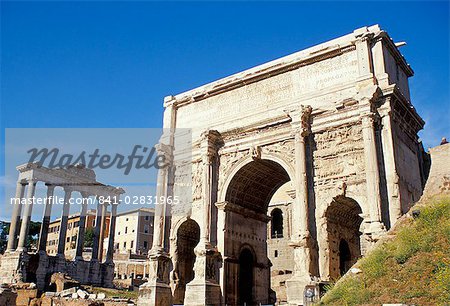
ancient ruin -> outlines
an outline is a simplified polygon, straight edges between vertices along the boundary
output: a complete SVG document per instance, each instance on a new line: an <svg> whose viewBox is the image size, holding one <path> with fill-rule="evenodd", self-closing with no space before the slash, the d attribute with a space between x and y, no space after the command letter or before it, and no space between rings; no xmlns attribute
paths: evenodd
<svg viewBox="0 0 450 306"><path fill-rule="evenodd" d="M14 203L10 232L6 253L1 257L0 276L0 283L8 283L31 282L36 284L38 290L42 291L48 286L53 273L60 272L65 274L82 284L90 284L107 287L112 287L114 275L113 253L114 249L114 235L109 235L106 258L102 262L105 220L108 214L110 218L109 232L114 232L117 209L120 196L124 191L123 189L99 183L93 170L86 168L82 165L70 166L66 168L51 169L41 166L36 163L29 163L17 167L19 174L15 198L21 200ZM83 260L84 233L88 201L83 201L79 219L79 230L76 243L76 254L74 260L66 258L65 251L67 225L70 208L70 200L74 192L79 192L84 200L94 196L97 203L97 212L91 260ZM37 251L27 250L26 239L34 202L33 200L37 182L43 182L48 187ZM55 188L64 188L64 199L59 230L58 248L55 255L47 254L46 250L49 231L50 218L54 199Z"/></svg>
<svg viewBox="0 0 450 306"><path fill-rule="evenodd" d="M180 196L180 205L163 204L156 208L153 245L150 255L149 281L140 288L139 305L168 305L172 302L188 305L224 305L273 303L276 297L271 287L270 271L272 264L268 257L267 231L269 222L280 217L268 212L268 206L276 190L288 182L293 188L287 191L292 203L289 215L290 229L282 233L288 237L294 263L286 280L286 299L291 306L303 304L305 286L337 277L369 249L421 195L425 179L423 168L422 147L416 134L425 125L410 102L408 79L414 73L388 34L376 25L358 29L347 35L242 72L178 95L165 97L164 126L166 130L157 149L173 162L173 166L159 170L157 196ZM179 139L185 128L192 130L192 143L184 143ZM192 192L186 193L183 188L186 181L192 182ZM189 150L193 158L188 162L182 161Z"/></svg>

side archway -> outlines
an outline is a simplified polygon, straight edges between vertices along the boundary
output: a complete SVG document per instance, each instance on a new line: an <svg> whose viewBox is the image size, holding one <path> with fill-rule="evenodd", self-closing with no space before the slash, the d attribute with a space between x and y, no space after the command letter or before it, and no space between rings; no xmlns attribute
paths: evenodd
<svg viewBox="0 0 450 306"><path fill-rule="evenodd" d="M194 249L200 241L200 228L196 221L187 218L178 228L176 232L176 247L174 255L173 254L175 265L173 274L173 282L174 286L173 295L173 304L184 304L184 300L186 288L186 284L193 280L195 275L193 269L196 257L194 251Z"/></svg>
<svg viewBox="0 0 450 306"><path fill-rule="evenodd" d="M362 211L360 206L354 199L343 196L336 196L328 207L325 213L328 238L329 273L330 279L336 279L347 272L350 267L354 264L361 255L360 238L361 234L360 227L363 219L360 215Z"/></svg>

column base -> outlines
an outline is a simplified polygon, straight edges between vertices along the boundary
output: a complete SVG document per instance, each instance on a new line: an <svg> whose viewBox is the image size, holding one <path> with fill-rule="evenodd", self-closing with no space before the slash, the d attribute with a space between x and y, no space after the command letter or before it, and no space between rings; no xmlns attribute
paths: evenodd
<svg viewBox="0 0 450 306"><path fill-rule="evenodd" d="M49 266L48 257L47 253L46 252L41 250L38 254L39 254L39 262L38 267L36 271L36 277L37 281L36 286L37 284L37 289L41 291L44 291L46 286L46 278Z"/></svg>
<svg viewBox="0 0 450 306"><path fill-rule="evenodd" d="M219 284L212 283L203 281L196 281L194 280L186 285L186 290L184 302L185 305L196 306L217 305L221 305L221 289Z"/></svg>
<svg viewBox="0 0 450 306"><path fill-rule="evenodd" d="M139 287L139 295L137 303L138 306L161 306L172 305L172 293L171 288L169 285L169 273L171 261L170 258L163 248L155 248L150 251L149 256L150 264L149 277L149 281Z"/></svg>
<svg viewBox="0 0 450 306"><path fill-rule="evenodd" d="M139 296L137 302L137 306L163 306L172 305L172 294L170 286L166 284L158 282L155 280L150 281L144 284L139 287Z"/></svg>
<svg viewBox="0 0 450 306"><path fill-rule="evenodd" d="M288 305L304 305L304 291L306 286L312 284L312 279L308 276L304 276L306 277L294 277L286 281L286 288Z"/></svg>

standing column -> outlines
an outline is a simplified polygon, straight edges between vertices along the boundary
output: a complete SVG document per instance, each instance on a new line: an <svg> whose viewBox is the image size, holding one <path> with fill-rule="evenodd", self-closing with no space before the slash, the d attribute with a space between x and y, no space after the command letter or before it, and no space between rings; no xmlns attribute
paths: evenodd
<svg viewBox="0 0 450 306"><path fill-rule="evenodd" d="M116 222L117 210L118 202L111 204L110 222L109 227L109 233L108 246L106 258L106 262L110 263L113 262L114 246L114 241Z"/></svg>
<svg viewBox="0 0 450 306"><path fill-rule="evenodd" d="M310 118L312 110L311 106L307 106L301 105L301 106L288 112L292 120L291 125L294 137L295 155L295 194L294 205L292 205L292 229L290 246L294 248L294 265L293 276L286 282L287 286L287 297L290 304L303 304L303 293L305 286L311 282L310 265L311 267L311 245L312 243L308 223L308 194L307 171L306 145L305 138L310 134Z"/></svg>
<svg viewBox="0 0 450 306"><path fill-rule="evenodd" d="M194 280L187 284L184 303L187 305L214 305L221 300L221 294L219 282L219 271L221 256L216 247L211 244L211 227L212 203L215 201L213 192L214 180L215 177L213 172L217 156L217 152L221 137L217 131L209 130L202 134L201 148L203 173L202 184L203 217L200 229L200 241L194 249L196 257L194 265Z"/></svg>
<svg viewBox="0 0 450 306"><path fill-rule="evenodd" d="M200 243L199 241L198 248L207 249L211 248L211 220L213 204L214 201L212 189L214 176L213 175L214 163L217 158L217 148L221 135L216 131L207 131L202 135L203 139L201 144L203 173L202 184L202 197L204 205L203 213L204 212L202 221Z"/></svg>
<svg viewBox="0 0 450 306"><path fill-rule="evenodd" d="M389 105L387 109L379 110L382 122L382 138L384 162L386 176L387 190L389 201L389 216L390 226L391 228L402 215L401 198L399 190L399 177L397 171L394 147L394 143L392 117L392 110L390 104L390 99L389 97L387 102Z"/></svg>
<svg viewBox="0 0 450 306"><path fill-rule="evenodd" d="M108 203L105 201L104 200L102 206L101 221L100 225L99 242L99 252L98 258L101 263L103 260L103 252L104 242L104 238L106 223L107 211L107 207Z"/></svg>
<svg viewBox="0 0 450 306"><path fill-rule="evenodd" d="M20 181L17 183L13 209L11 221L8 242L7 247L7 251L10 252L14 251L17 239L18 234L20 229L20 222L22 207L22 200L24 196L25 189L25 185Z"/></svg>
<svg viewBox="0 0 450 306"><path fill-rule="evenodd" d="M58 241L58 245L57 254L63 257L64 257L66 240L66 236L68 223L68 218L70 211L70 200L72 193L72 189L68 188L69 187L64 187L65 194L64 199L63 209L61 217L59 236Z"/></svg>
<svg viewBox="0 0 450 306"><path fill-rule="evenodd" d="M20 251L26 251L26 242L28 234L30 221L31 221L31 217L34 199L35 189L37 181L33 179L29 179L31 180L28 180L28 186L26 203L21 225L19 241L17 250Z"/></svg>
<svg viewBox="0 0 450 306"><path fill-rule="evenodd" d="M379 169L377 151L375 138L374 121L375 114L371 112L362 115L362 130L364 145L365 165L367 200L370 216L370 228L368 229L371 234L375 234L384 231L384 227L381 221L381 208L380 185Z"/></svg>
<svg viewBox="0 0 450 306"><path fill-rule="evenodd" d="M158 156L164 156L166 166L161 167L158 171L156 194L158 202L155 206L154 227L154 232L152 249L149 252L149 276L148 281L140 287L138 306L155 305L161 305L162 301L167 305L171 304L172 296L171 288L169 285L169 270L171 260L164 247L167 233L166 232L167 209L165 199L167 199L168 193L169 171L172 161L172 146L160 143L155 146Z"/></svg>
<svg viewBox="0 0 450 306"><path fill-rule="evenodd" d="M100 225L102 218L102 203L101 205L98 195L97 198L97 203L96 218L94 230L93 246L92 250L92 254L91 256L92 260L98 260L99 248L100 227Z"/></svg>
<svg viewBox="0 0 450 306"><path fill-rule="evenodd" d="M83 199L82 204L82 206L80 214L79 226L77 239L76 244L76 254L75 258L79 260L82 260L83 249L85 236L86 223L86 219L87 207L89 198L89 194L84 192L81 193Z"/></svg>
<svg viewBox="0 0 450 306"><path fill-rule="evenodd" d="M50 184L46 184L47 188L47 195L45 201L45 205L43 219L40 232L39 239L39 244L38 251L42 251L45 252L47 244L48 232L50 221L51 212L53 203L53 197L55 186L55 185Z"/></svg>

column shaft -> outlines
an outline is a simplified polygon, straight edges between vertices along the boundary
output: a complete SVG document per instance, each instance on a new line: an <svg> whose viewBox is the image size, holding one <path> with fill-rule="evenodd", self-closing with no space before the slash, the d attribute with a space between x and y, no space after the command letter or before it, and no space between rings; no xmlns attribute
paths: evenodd
<svg viewBox="0 0 450 306"><path fill-rule="evenodd" d="M97 199L97 205L96 218L94 231L94 235L92 253L92 257L91 255L92 260L98 260L99 248L100 227L101 220L102 218L101 213L102 215L102 206L99 201L98 196Z"/></svg>
<svg viewBox="0 0 450 306"><path fill-rule="evenodd" d="M72 192L72 190L66 188L64 189L65 193L64 200L63 209L61 217L59 236L58 241L58 245L57 254L60 255L64 256L65 250L66 238L68 222L68 218L70 211L70 200Z"/></svg>
<svg viewBox="0 0 450 306"><path fill-rule="evenodd" d="M399 190L399 177L397 173L396 161L395 157L394 144L392 119L392 115L390 109L382 114L382 122L383 128L382 132L383 140L383 152L386 177L387 189L389 201L389 210L390 226L392 227L398 219L402 216L401 197Z"/></svg>
<svg viewBox="0 0 450 306"><path fill-rule="evenodd" d="M112 203L111 208L110 218L109 231L108 247L107 251L106 260L107 262L111 262L113 261L114 249L114 241L116 222L117 208L117 204Z"/></svg>
<svg viewBox="0 0 450 306"><path fill-rule="evenodd" d="M35 190L36 185L36 181L32 180L31 179L28 183L27 197L27 201L26 203L21 225L19 241L18 246L18 250L21 251L25 251L26 249L26 242L28 234L30 221L31 221L31 217L33 205L33 201Z"/></svg>
<svg viewBox="0 0 450 306"><path fill-rule="evenodd" d="M48 232L50 221L51 213L53 202L53 196L55 187L54 185L46 184L47 186L47 195L45 201L45 205L42 224L41 227L39 238L39 244L38 251L46 251L47 240L48 236Z"/></svg>
<svg viewBox="0 0 450 306"><path fill-rule="evenodd" d="M20 222L22 207L22 200L24 196L25 189L25 185L18 181L16 188L16 193L15 195L13 209L11 221L8 242L7 247L7 251L13 251L15 248L18 234L20 230Z"/></svg>
<svg viewBox="0 0 450 306"><path fill-rule="evenodd" d="M88 203L89 195L85 194L82 194L83 200L82 206L80 214L79 226L77 239L76 246L76 258L78 259L82 259L83 249L85 236L86 222L87 205Z"/></svg>
<svg viewBox="0 0 450 306"><path fill-rule="evenodd" d="M157 250L161 250L164 248L166 213L165 200L167 196L168 172L167 166L158 170L157 185L156 191L157 203L155 206L154 227L153 241L153 245L152 249ZM158 154L163 154L162 150L158 150Z"/></svg>
<svg viewBox="0 0 450 306"><path fill-rule="evenodd" d="M375 137L374 122L373 114L369 114L362 117L362 129L364 145L366 181L367 198L372 226L381 227L381 208L380 185L379 169L378 160Z"/></svg>
<svg viewBox="0 0 450 306"><path fill-rule="evenodd" d="M99 253L98 258L100 262L103 261L103 255L104 241L105 229L106 225L107 209L107 204L105 201L102 205L102 210L100 227L99 240Z"/></svg>

